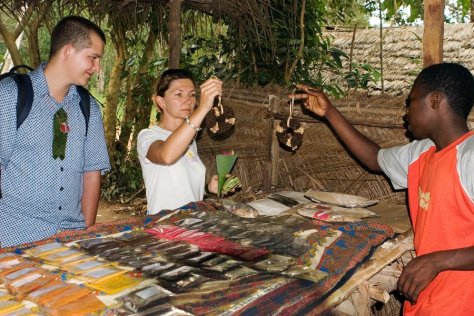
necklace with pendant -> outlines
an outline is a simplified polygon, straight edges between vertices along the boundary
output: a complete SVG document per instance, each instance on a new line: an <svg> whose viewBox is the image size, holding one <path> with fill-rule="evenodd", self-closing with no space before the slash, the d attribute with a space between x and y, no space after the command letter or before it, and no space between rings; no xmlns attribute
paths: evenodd
<svg viewBox="0 0 474 316"><path fill-rule="evenodd" d="M68 119L66 111L62 107L55 112L53 122L53 134L52 153L53 159L58 159L64 160L65 156L66 147L68 134L70 130L68 123Z"/></svg>

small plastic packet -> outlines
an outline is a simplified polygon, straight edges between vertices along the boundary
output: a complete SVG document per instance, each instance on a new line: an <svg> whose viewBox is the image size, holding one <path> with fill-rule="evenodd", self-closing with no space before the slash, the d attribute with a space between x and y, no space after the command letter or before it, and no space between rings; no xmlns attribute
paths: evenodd
<svg viewBox="0 0 474 316"><path fill-rule="evenodd" d="M3 275L1 278L4 283L9 284L15 280L19 280L32 274L42 275L43 274L47 271L37 266L29 266L27 267L23 268L15 271L11 273Z"/></svg>
<svg viewBox="0 0 474 316"><path fill-rule="evenodd" d="M189 273L191 274L187 275L183 278L174 282L174 285L177 290L181 292L184 291L188 290L197 286L209 280L211 280L210 279L204 276L194 273Z"/></svg>
<svg viewBox="0 0 474 316"><path fill-rule="evenodd" d="M294 264L295 260L294 258L286 256L273 254L267 258L254 264L254 267L258 269L270 272L281 272L285 270L290 266Z"/></svg>
<svg viewBox="0 0 474 316"><path fill-rule="evenodd" d="M44 314L39 314L35 312L34 312L30 309L25 307L21 307L23 308L17 309L9 313L3 314L1 315L4 316L39 316Z"/></svg>
<svg viewBox="0 0 474 316"><path fill-rule="evenodd" d="M164 304L160 305L154 306L146 310L145 310L138 315L142 316L154 316L158 315L169 316L192 316L192 314L177 308L169 304Z"/></svg>
<svg viewBox="0 0 474 316"><path fill-rule="evenodd" d="M92 292L88 288L75 285L71 286L66 288L56 294L55 296L43 301L42 306L47 310L54 310L60 308L60 307L75 301L81 300Z"/></svg>
<svg viewBox="0 0 474 316"><path fill-rule="evenodd" d="M36 257L40 257L51 253L69 249L66 246L59 242L52 242L45 244L41 245L28 249L25 250L25 254L26 253L31 256Z"/></svg>
<svg viewBox="0 0 474 316"><path fill-rule="evenodd" d="M192 265L197 265L204 261L208 260L216 256L216 253L210 252L200 252L197 256L189 257L191 258L187 258L183 261L185 262Z"/></svg>
<svg viewBox="0 0 474 316"><path fill-rule="evenodd" d="M64 268L70 265L74 265L88 261L91 261L95 259L95 257L86 254L82 254L84 255L68 257L58 260L53 264L61 268Z"/></svg>
<svg viewBox="0 0 474 316"><path fill-rule="evenodd" d="M258 272L257 271L247 267L243 266L240 266L233 269L226 271L225 274L226 277L232 280L242 278L248 277L249 276L258 274Z"/></svg>
<svg viewBox="0 0 474 316"><path fill-rule="evenodd" d="M121 269L109 266L104 266L106 267L102 267L91 270L83 273L79 276L77 277L89 283L97 283L116 276L123 274L127 272L127 270L123 269Z"/></svg>
<svg viewBox="0 0 474 316"><path fill-rule="evenodd" d="M99 248L106 244L109 245L114 244L112 245L117 245L118 243L117 241L111 238L97 238L93 239L89 239L78 241L75 243L81 248L87 250L91 250Z"/></svg>
<svg viewBox="0 0 474 316"><path fill-rule="evenodd" d="M238 255L237 257L242 260L247 261L255 261L269 254L270 253L268 250L260 248L250 248L250 249Z"/></svg>
<svg viewBox="0 0 474 316"><path fill-rule="evenodd" d="M0 290L0 301L10 300L14 298L13 296L8 293L8 292L1 289Z"/></svg>
<svg viewBox="0 0 474 316"><path fill-rule="evenodd" d="M14 259L18 259L21 257L13 253L8 252L6 253L0 253L0 262L9 261Z"/></svg>
<svg viewBox="0 0 474 316"><path fill-rule="evenodd" d="M0 315L4 315L15 311L25 306L21 303L17 301L13 300L6 300L4 301L0 301Z"/></svg>
<svg viewBox="0 0 474 316"><path fill-rule="evenodd" d="M293 265L283 272L281 273L292 277L307 280L316 283L328 276L328 273L312 268L300 265Z"/></svg>
<svg viewBox="0 0 474 316"><path fill-rule="evenodd" d="M37 274L35 273L15 281L8 285L8 289L19 299L23 299L31 292L59 278L59 276L55 274L47 273L49 274Z"/></svg>
<svg viewBox="0 0 474 316"><path fill-rule="evenodd" d="M159 275L160 274L176 267L176 264L171 262L158 262L142 267L141 271L145 274L149 276Z"/></svg>
<svg viewBox="0 0 474 316"><path fill-rule="evenodd" d="M46 301L68 288L74 285L57 280L53 280L40 288L31 292L27 296L27 300L31 301L37 304L41 304Z"/></svg>
<svg viewBox="0 0 474 316"><path fill-rule="evenodd" d="M172 293L158 285L152 285L144 288L141 288L123 296L118 298L117 300L123 303L124 306L131 311L136 313L147 309L161 302L166 298L172 295Z"/></svg>
<svg viewBox="0 0 474 316"><path fill-rule="evenodd" d="M231 259L229 260L227 260L213 266L205 268L212 271L220 272L224 272L231 269L236 267L240 265L242 262Z"/></svg>
<svg viewBox="0 0 474 316"><path fill-rule="evenodd" d="M74 249L64 249L66 250L59 251L42 256L42 259L53 265L58 265L57 262L63 262L65 259L73 257L77 257L81 255L83 255L83 253Z"/></svg>
<svg viewBox="0 0 474 316"><path fill-rule="evenodd" d="M91 261L85 261L74 264L71 264L64 267L65 270L71 273L76 274L80 274L84 273L93 269L104 267L110 265L110 263L103 261L93 260L89 260Z"/></svg>
<svg viewBox="0 0 474 316"><path fill-rule="evenodd" d="M15 272L19 270L22 270L26 268L34 267L36 265L32 262L28 261L17 261L17 259L14 259L12 265L4 268L2 270L0 267L0 279L5 280L2 278L7 275Z"/></svg>
<svg viewBox="0 0 474 316"><path fill-rule="evenodd" d="M204 267L211 267L230 259L230 257L228 256L223 255L219 255L215 257L205 261L201 262L201 265Z"/></svg>
<svg viewBox="0 0 474 316"><path fill-rule="evenodd" d="M172 281L180 279L192 271L196 269L195 268L188 266L181 266L174 269L166 272L158 276L160 277L160 278L168 281Z"/></svg>
<svg viewBox="0 0 474 316"><path fill-rule="evenodd" d="M10 258L3 261L0 261L0 274L3 270L8 269L20 264L21 263L25 261L20 257L10 257Z"/></svg>
<svg viewBox="0 0 474 316"><path fill-rule="evenodd" d="M170 257L175 260L183 260L187 258L195 256L201 253L198 247L192 247L187 250L187 251L179 253L171 254Z"/></svg>
<svg viewBox="0 0 474 316"><path fill-rule="evenodd" d="M56 309L45 309L53 316L79 316L97 314L105 310L106 306L103 302L99 300L94 294L89 294L84 296L77 300L71 301L71 302Z"/></svg>
<svg viewBox="0 0 474 316"><path fill-rule="evenodd" d="M87 283L86 285L91 288L102 292L108 295L112 295L122 291L123 290L128 289L136 285L144 279L133 276L129 274L122 274L96 283Z"/></svg>

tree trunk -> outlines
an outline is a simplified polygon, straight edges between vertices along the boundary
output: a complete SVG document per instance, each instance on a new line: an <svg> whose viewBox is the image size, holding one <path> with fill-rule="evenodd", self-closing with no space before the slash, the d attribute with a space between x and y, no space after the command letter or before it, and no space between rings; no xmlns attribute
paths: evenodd
<svg viewBox="0 0 474 316"><path fill-rule="evenodd" d="M122 148L127 148L133 126L137 120L134 120L137 115L137 108L140 103L136 101L137 93L142 93L149 90L153 91L151 80L146 80L148 77L148 65L150 60L153 55L157 36L157 32L154 31L152 25L150 25L151 28L143 52L141 60L139 64L140 66L133 81L127 83L127 101L125 111L124 119L121 125L119 140L120 145L122 145ZM143 102L139 105L143 106L151 103L150 99L147 96L143 96ZM142 85L147 85L147 87L143 87ZM149 118L145 122L149 122ZM151 97L151 92L149 96Z"/></svg>
<svg viewBox="0 0 474 316"><path fill-rule="evenodd" d="M470 22L473 23L474 23L474 0L471 0L470 9Z"/></svg>
<svg viewBox="0 0 474 316"><path fill-rule="evenodd" d="M108 147L111 161L114 162L115 152L116 128L116 115L118 106L121 83L121 75L124 70L125 61L126 57L124 36L123 31L120 27L114 27L113 31L112 40L116 49L116 57L111 72L108 86L104 112L104 122L106 142Z"/></svg>
<svg viewBox="0 0 474 316"><path fill-rule="evenodd" d="M424 23L423 46L423 65L426 67L433 64L437 64L443 62L443 48L444 26L444 0L424 0Z"/></svg>
<svg viewBox="0 0 474 316"><path fill-rule="evenodd" d="M292 63L285 73L285 83L289 83L292 76L296 68L297 64L303 56L303 52L305 44L305 26L304 22L305 20L305 16L306 0L303 0L301 4L300 21L300 44L298 48L298 50Z"/></svg>
<svg viewBox="0 0 474 316"><path fill-rule="evenodd" d="M17 44L16 39L17 41L18 37L21 42L21 32L17 34L16 31L8 31L7 27L6 27L0 18L0 33L3 39L8 51L9 56L11 59L14 65L18 65L23 64L23 60L22 60L19 49L20 43ZM8 58L5 58L5 62L1 72L6 72L13 66L6 62Z"/></svg>
<svg viewBox="0 0 474 316"><path fill-rule="evenodd" d="M27 27L26 26L25 32L27 36L29 47L30 66L34 68L38 67L41 62L40 51L38 37L38 30L45 18L46 14L46 9L47 5L41 4L37 9L35 16L31 20Z"/></svg>
<svg viewBox="0 0 474 316"><path fill-rule="evenodd" d="M6 46L11 59L14 65L19 65L24 63L22 59L20 54L19 49L21 43L16 43L17 40L23 32L26 24L30 18L33 10L33 6L31 6L23 10L23 14L20 21L14 30L9 30L2 19L2 15L0 15L0 35L2 36ZM12 67L5 62L2 71L3 72L7 71Z"/></svg>
<svg viewBox="0 0 474 316"><path fill-rule="evenodd" d="M180 17L181 19L181 4L182 0L170 0L169 30L169 68L179 68L180 62L181 40Z"/></svg>

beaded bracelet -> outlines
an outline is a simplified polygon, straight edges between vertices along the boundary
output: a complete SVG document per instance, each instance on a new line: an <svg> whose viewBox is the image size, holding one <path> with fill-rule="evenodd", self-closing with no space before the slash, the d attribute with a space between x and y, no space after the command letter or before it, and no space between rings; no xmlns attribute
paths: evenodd
<svg viewBox="0 0 474 316"><path fill-rule="evenodd" d="M186 116L185 121L187 124L197 132L201 131L202 129L202 128L195 126L191 121L190 123L189 116Z"/></svg>

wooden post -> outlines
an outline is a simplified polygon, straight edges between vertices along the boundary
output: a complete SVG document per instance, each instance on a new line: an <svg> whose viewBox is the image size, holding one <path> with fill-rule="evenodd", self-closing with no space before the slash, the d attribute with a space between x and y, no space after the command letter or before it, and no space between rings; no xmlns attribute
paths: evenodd
<svg viewBox="0 0 474 316"><path fill-rule="evenodd" d="M181 6L182 0L170 0L170 5L169 28L169 62L168 64L169 68L179 68L180 63L181 41L181 31L180 24L181 10Z"/></svg>
<svg viewBox="0 0 474 316"><path fill-rule="evenodd" d="M444 0L424 0L424 22L423 45L423 66L426 67L433 64L441 63L443 60L443 48L444 26Z"/></svg>
<svg viewBox="0 0 474 316"><path fill-rule="evenodd" d="M270 171L270 177L265 181L267 182L265 188L268 189L271 187L274 187L278 185L279 175L279 164L280 156L279 154L280 148L278 140L274 132L280 121L272 119L270 122ZM269 101L270 111L274 114L279 112L280 108L280 99L273 95L269 95Z"/></svg>

